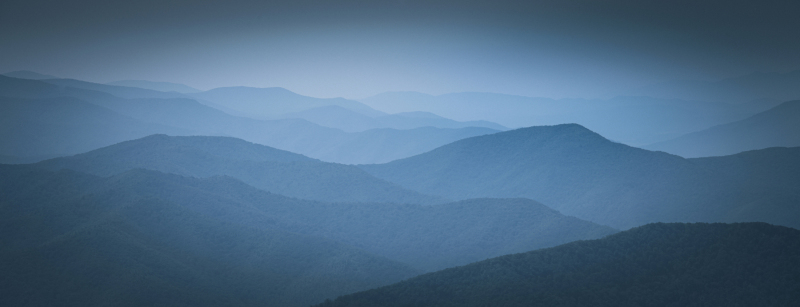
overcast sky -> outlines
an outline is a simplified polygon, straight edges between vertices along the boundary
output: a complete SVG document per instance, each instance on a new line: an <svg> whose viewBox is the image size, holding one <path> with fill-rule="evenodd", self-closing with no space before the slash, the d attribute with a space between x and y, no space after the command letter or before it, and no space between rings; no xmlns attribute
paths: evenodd
<svg viewBox="0 0 800 307"><path fill-rule="evenodd" d="M480 1L261 1L240 0L220 1L100 1L3 0L0 4L0 72L25 70L97 82L137 79L178 82L202 89L226 86L282 87L309 96L361 98L386 91L417 91L432 94L467 91L477 91L548 97L604 97L647 84L676 79L711 80L757 72L786 72L800 68L800 1L644 1L640 0Z"/></svg>

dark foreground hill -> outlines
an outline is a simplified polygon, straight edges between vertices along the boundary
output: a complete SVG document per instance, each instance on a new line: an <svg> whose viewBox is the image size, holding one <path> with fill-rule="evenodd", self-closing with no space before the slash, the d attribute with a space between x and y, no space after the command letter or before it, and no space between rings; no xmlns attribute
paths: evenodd
<svg viewBox="0 0 800 307"><path fill-rule="evenodd" d="M102 176L108 176L139 168L154 170L186 176L205 177L220 175L231 176L260 189L283 195L307 199L335 202L383 202L428 204L445 202L442 198L424 195L374 177L354 166L323 162L293 153L228 137L152 135L144 138L124 142L74 156L58 158L41 162L36 165L51 170L70 169Z"/></svg>
<svg viewBox="0 0 800 307"><path fill-rule="evenodd" d="M743 120L717 126L682 136L674 139L645 146L646 149L663 151L686 157L702 157L728 155L735 154L743 151L785 146L791 147L800 146L800 100L783 102L778 106Z"/></svg>
<svg viewBox="0 0 800 307"><path fill-rule="evenodd" d="M525 253L504 256L420 276L389 286L341 297L317 306L385 306L607 306L793 306L800 302L800 267L795 263L800 257L800 230L760 223L739 224L653 224L640 227L597 240L575 242L552 248Z"/></svg>
<svg viewBox="0 0 800 307"><path fill-rule="evenodd" d="M769 150L752 152L747 160L737 160L741 168L760 170L761 182L749 180L747 172L731 172L721 163L712 163L725 157L707 159L687 159L661 152L653 152L612 142L578 124L532 127L461 140L420 155L380 165L363 165L363 169L378 177L424 193L459 199L483 197L523 197L537 200L565 214L618 228L628 228L654 222L724 222L734 215L746 221L760 221L800 228L800 195L795 187L800 185L800 148L790 148L777 155L770 154ZM745 208L755 216L735 214ZM745 190L749 197L740 197Z"/></svg>
<svg viewBox="0 0 800 307"><path fill-rule="evenodd" d="M89 306L112 305L132 306L153 305L188 306L303 306L341 295L397 282L421 272L441 269L511 253L558 245L571 241L598 238L616 232L612 229L563 215L533 201L520 199L483 199L433 206L373 203L326 203L290 198L256 189L230 177L193 178L139 169L104 178L69 170L52 172L29 165L0 165L0 272L0 306Z"/></svg>

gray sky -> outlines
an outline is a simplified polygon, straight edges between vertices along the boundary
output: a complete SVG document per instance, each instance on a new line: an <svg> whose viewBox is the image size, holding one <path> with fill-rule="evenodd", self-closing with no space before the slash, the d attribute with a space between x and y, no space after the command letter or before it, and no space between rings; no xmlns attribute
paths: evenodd
<svg viewBox="0 0 800 307"><path fill-rule="evenodd" d="M480 91L546 97L607 97L631 88L674 79L717 79L761 71L784 72L800 68L800 1L654 1L628 0L606 1L577 0L547 1L216 1L85 1L3 0L0 9L0 72L25 70L98 82L132 79L179 82L202 89L238 85L262 87L279 86L309 96L360 98L386 91L418 91L433 94L466 91Z"/></svg>

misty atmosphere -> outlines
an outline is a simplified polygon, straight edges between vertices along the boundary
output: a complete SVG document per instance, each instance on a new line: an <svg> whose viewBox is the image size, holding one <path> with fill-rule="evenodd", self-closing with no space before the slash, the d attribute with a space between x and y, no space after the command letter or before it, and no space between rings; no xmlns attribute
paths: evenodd
<svg viewBox="0 0 800 307"><path fill-rule="evenodd" d="M0 3L0 306L477 306L800 306L800 17L800 1L544 1L362 0L103 1L6 0Z"/></svg>

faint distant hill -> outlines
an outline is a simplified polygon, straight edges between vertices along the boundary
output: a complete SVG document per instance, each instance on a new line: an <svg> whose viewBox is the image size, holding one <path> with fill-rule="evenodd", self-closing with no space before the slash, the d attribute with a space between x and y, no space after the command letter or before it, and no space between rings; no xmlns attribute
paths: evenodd
<svg viewBox="0 0 800 307"><path fill-rule="evenodd" d="M508 130L508 128L492 122L482 120L468 121L461 122L448 119L429 112L415 111L417 112L404 112L377 117L381 121L390 128L399 129L411 129L419 127L430 126L443 128L483 127L501 131Z"/></svg>
<svg viewBox="0 0 800 307"><path fill-rule="evenodd" d="M23 70L19 70L21 71L15 71L2 74L9 77L24 79L42 80L45 79L55 79L59 78L51 75L42 74L31 71Z"/></svg>
<svg viewBox="0 0 800 307"><path fill-rule="evenodd" d="M800 266L795 265L794 260L800 258L800 231L793 229L761 223L741 224L650 224L596 240L575 242L552 248L500 257L420 276L389 286L344 296L315 306L321 307L394 306L669 306L790 306L800 301L796 276L800 275Z"/></svg>
<svg viewBox="0 0 800 307"><path fill-rule="evenodd" d="M286 113L281 116L283 118L293 118L306 120L321 126L339 129L346 132L359 132L379 128L385 128L383 124L375 118L337 105L329 105L295 112Z"/></svg>
<svg viewBox="0 0 800 307"><path fill-rule="evenodd" d="M508 129L496 123L485 121L474 121L460 122L452 120L427 112L407 112L394 114L375 116L368 116L339 106L331 105L306 110L298 112L288 113L283 115L284 118L299 118L304 119L322 126L336 128L348 132L360 132L372 129L387 128L403 130L427 127L448 128L453 129L471 127L481 127L488 128L500 131Z"/></svg>
<svg viewBox="0 0 800 307"><path fill-rule="evenodd" d="M235 116L189 98L147 98L125 99L111 93L145 94L156 93L180 95L143 89L97 84L74 80L55 80L57 84L39 81L0 76L0 96L30 99L62 99L68 97L92 104L122 116L132 118L144 123L165 127L128 138L117 138L119 142L157 133L176 135L215 135L232 136L265 145L302 154L325 161L351 164L364 163L380 163L421 153L462 138L497 132L493 129L472 127L455 129L434 128L430 127L407 130L378 129L357 133L346 133L337 129L323 127L301 119L257 120L250 118ZM100 146L76 152L55 152L61 150L46 142L36 143L42 153L28 153L36 156L58 154L73 154L113 144L102 141ZM11 131L26 131L32 133L38 130L27 125L33 121L19 120ZM64 112L61 116L67 121L80 121L80 117L70 117L71 112ZM20 153L0 152L0 155L20 156ZM74 135L74 138L93 139L88 135ZM19 114L36 115L28 111ZM92 121L82 124L91 126Z"/></svg>
<svg viewBox="0 0 800 307"><path fill-rule="evenodd" d="M389 113L420 111L429 112L458 121L470 121L483 120L514 128L543 125L552 125L570 123L578 123L615 141L635 146L639 146L669 139L717 125L741 119L772 107L771 101L749 104L730 104L723 102L712 102L644 97L617 97L610 99L551 99L489 93L454 93L435 96L412 92L391 92L377 95L360 101L378 110Z"/></svg>
<svg viewBox="0 0 800 307"><path fill-rule="evenodd" d="M381 202L430 204L444 202L441 198L428 196L408 190L374 177L354 166L322 162L297 154L228 137L191 136L173 137L162 135L154 135L121 143L73 156L39 162L37 166L52 170L70 169L101 176L109 176L140 168L195 177L230 176L263 190L292 197L333 202Z"/></svg>
<svg viewBox="0 0 800 307"><path fill-rule="evenodd" d="M185 94L192 93L196 93L201 91L183 84L167 82L158 82L142 80L123 80L108 83L106 84L112 85L141 88L165 92L176 92Z"/></svg>
<svg viewBox="0 0 800 307"><path fill-rule="evenodd" d="M770 72L758 72L746 75L715 81L674 81L657 84L641 88L633 92L634 95L644 95L665 98L712 101L745 102L757 99L769 98L774 100L783 101L800 99L800 69L786 73Z"/></svg>
<svg viewBox="0 0 800 307"><path fill-rule="evenodd" d="M252 118L263 119L273 119L287 113L296 112L326 106L338 106L369 116L377 116L383 114L359 102L342 98L329 98L325 99L303 96L282 88L225 87L217 88L204 92L192 94L195 98L209 101L214 103L237 111Z"/></svg>
<svg viewBox="0 0 800 307"><path fill-rule="evenodd" d="M138 169L105 178L70 171L48 172L21 166L0 165L0 222L3 226L0 241L4 249L0 255L1 306L92 306L109 304L117 306L216 306L225 305L248 306L304 306L334 296L388 284L416 275L416 271L405 265L332 240L288 231L276 223L275 216L266 215L261 208L278 205L284 208L296 201L257 190L230 178L219 177L208 179L189 178Z"/></svg>
<svg viewBox="0 0 800 307"><path fill-rule="evenodd" d="M800 228L800 194L792 185L800 186L800 148L785 149L777 154L772 150L752 152L746 168L761 169L764 183L750 182L748 172L731 174L720 164L710 162L738 158L739 155L708 160L689 160L662 152L653 152L612 142L578 124L525 128L464 139L419 155L385 164L360 166L365 170L378 177L424 193L458 199L485 197L523 197L537 200L567 215L623 229L654 222L762 221ZM750 217L737 214L741 210L761 212Z"/></svg>
<svg viewBox="0 0 800 307"><path fill-rule="evenodd" d="M700 157L730 155L744 151L774 147L789 147L800 146L800 100L785 102L776 107L742 120L717 126L704 130L688 134L674 139L645 146L646 149L663 151L686 157Z"/></svg>

